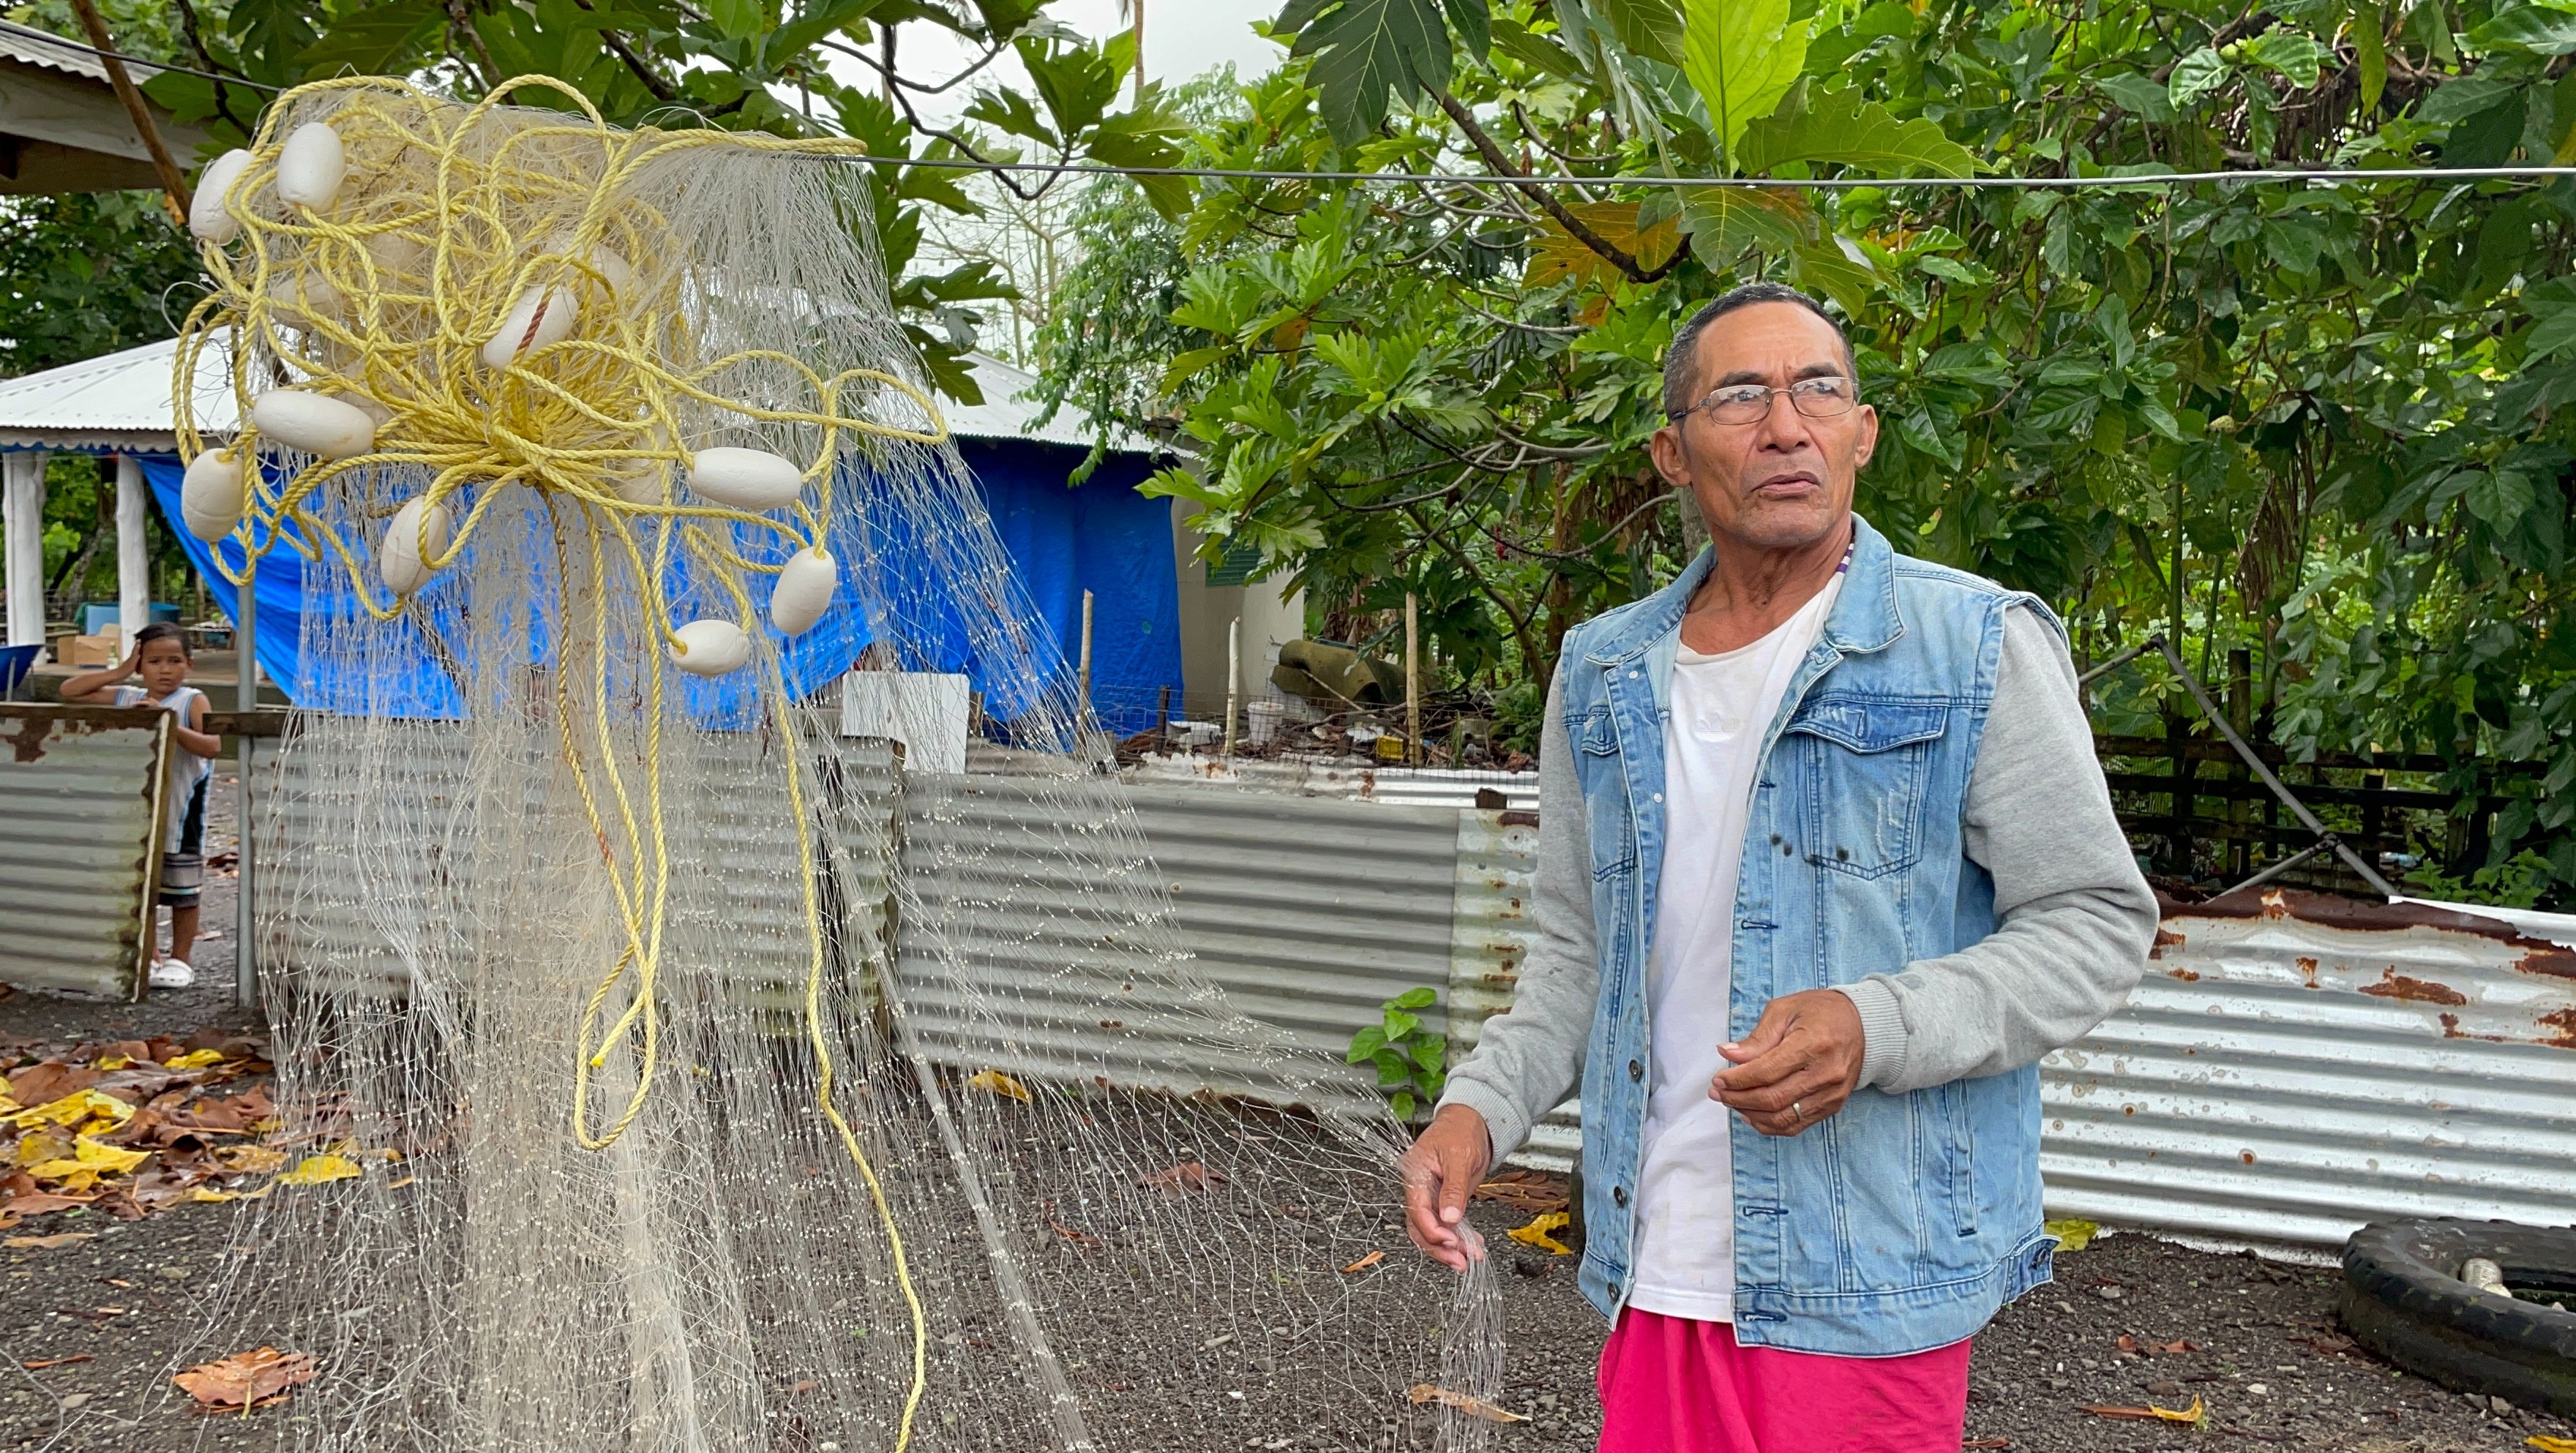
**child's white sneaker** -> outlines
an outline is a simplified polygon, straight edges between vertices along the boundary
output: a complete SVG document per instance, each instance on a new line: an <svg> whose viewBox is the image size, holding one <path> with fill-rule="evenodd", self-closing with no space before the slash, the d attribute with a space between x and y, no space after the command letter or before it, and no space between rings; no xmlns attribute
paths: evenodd
<svg viewBox="0 0 2576 1453"><path fill-rule="evenodd" d="M166 957L156 961L149 971L148 980L150 987L168 989L184 989L194 985L193 967L184 960Z"/></svg>

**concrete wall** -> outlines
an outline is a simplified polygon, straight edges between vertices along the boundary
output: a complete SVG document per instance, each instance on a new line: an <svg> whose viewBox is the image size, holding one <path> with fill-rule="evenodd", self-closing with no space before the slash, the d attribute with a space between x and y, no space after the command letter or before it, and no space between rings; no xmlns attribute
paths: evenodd
<svg viewBox="0 0 2576 1453"><path fill-rule="evenodd" d="M1197 719L1218 720L1225 706L1228 627L1237 616L1242 617L1241 688L1244 703L1262 698L1280 646L1305 634L1305 610L1301 592L1283 595L1276 580L1258 581L1243 587L1212 587L1206 584L1207 565L1196 556L1204 537L1184 523L1197 508L1185 500L1174 499L1172 513L1185 696L1174 708Z"/></svg>

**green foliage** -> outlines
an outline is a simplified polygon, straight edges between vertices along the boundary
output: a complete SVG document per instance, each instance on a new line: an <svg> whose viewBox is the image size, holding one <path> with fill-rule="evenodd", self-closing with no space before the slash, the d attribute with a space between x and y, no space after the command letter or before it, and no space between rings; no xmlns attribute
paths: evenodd
<svg viewBox="0 0 2576 1453"><path fill-rule="evenodd" d="M1378 1089L1388 1094L1397 1118L1407 1121L1436 1102L1445 1084L1447 1037L1425 1030L1419 1012L1436 1004L1437 992L1431 987L1416 987L1382 1004L1382 1023L1365 1027L1353 1035L1346 1054L1347 1064L1371 1064L1378 1074Z"/></svg>
<svg viewBox="0 0 2576 1453"><path fill-rule="evenodd" d="M1503 0L1488 16L1489 49L1417 11L1368 65L1332 63L1312 5L1281 14L1303 52L1186 138L1192 161L1222 167L1578 173L1558 212L1499 188L1207 181L1177 231L1099 253L1071 279L1083 296L1139 300L1091 319L1047 361L1058 396L1083 402L1082 368L1125 359L1112 408L1124 419L1172 416L1203 458L1147 487L1191 501L1212 553L1250 542L1321 611L1364 616L1418 595L1431 654L1526 737L1567 625L1669 580L1701 537L1647 460L1663 348L1699 302L1754 276L1799 283L1842 313L1883 432L1859 505L1907 549L2040 593L2066 616L2087 659L2166 631L2213 677L2233 648L2253 652L2261 729L2292 752L2418 752L2454 763L2441 785L2503 802L2476 851L2441 868L2472 891L2531 891L2567 902L2576 869L2576 597L2569 525L2576 431L2576 183L2145 186L2084 191L1682 189L1658 178L2123 173L2265 167L2468 165L2576 159L2576 53L2551 6L2109 4L2070 11L1851 0L1769 7L1634 0ZM2109 730L2154 731L2179 688L2145 664L2104 680L2098 720ZM1443 81L1456 110L1387 108ZM1160 353L1171 367L1147 381L1134 361Z"/></svg>
<svg viewBox="0 0 2576 1453"><path fill-rule="evenodd" d="M193 250L153 193L94 193L0 198L0 377L29 373L166 338L194 300L199 269Z"/></svg>

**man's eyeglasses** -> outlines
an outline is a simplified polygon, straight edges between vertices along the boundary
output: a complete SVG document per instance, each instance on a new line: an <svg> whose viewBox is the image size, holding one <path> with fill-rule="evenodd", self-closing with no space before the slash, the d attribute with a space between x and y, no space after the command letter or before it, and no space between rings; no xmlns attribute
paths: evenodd
<svg viewBox="0 0 2576 1453"><path fill-rule="evenodd" d="M1854 381L1837 375L1800 379L1782 390L1759 384L1730 384L1715 389L1696 404L1670 416L1676 424L1694 412L1705 412L1717 423L1731 425L1752 424L1768 418L1774 394L1785 393L1798 413L1810 418L1831 418L1849 413L1857 403Z"/></svg>

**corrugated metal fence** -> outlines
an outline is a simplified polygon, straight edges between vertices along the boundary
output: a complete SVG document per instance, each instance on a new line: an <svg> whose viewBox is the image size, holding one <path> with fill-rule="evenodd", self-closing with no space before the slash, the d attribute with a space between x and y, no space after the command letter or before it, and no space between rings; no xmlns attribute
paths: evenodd
<svg viewBox="0 0 2576 1453"><path fill-rule="evenodd" d="M1528 909L1537 820L1528 810L1390 805L1205 784L894 772L883 750L852 768L841 830L853 863L881 862L893 841L922 920L896 926L896 971L914 1030L943 1060L1086 1078L1106 1067L1129 1085L1261 1095L1277 1088L1242 1052L1190 1030L1189 1005L1147 1002L1106 1019L1146 942L1179 942L1224 1002L1327 1061L1391 998L1418 985L1438 986L1454 1061L1471 1050L1487 1017L1508 1007L1534 936ZM2259 903L2170 908L2157 963L2128 1008L2043 1065L2044 1169L2051 1212L2258 1240L2333 1244L2373 1216L2431 1214L2565 1222L2576 1209L2576 953L2497 920L2407 904L2389 908L2274 893ZM1570 1103L1543 1124L1524 1161L1562 1167L1579 1152L1578 1114ZM1365 1104L1374 1075L1356 1068L1328 1070L1325 1099ZM780 864L776 902L743 903L745 912L792 912L792 871ZM874 877L845 889L874 904L886 895ZM1079 874L1133 875L1106 892Z"/></svg>
<svg viewBox="0 0 2576 1453"><path fill-rule="evenodd" d="M153 919L173 717L161 709L0 705L0 984L70 997L130 1001L139 997L148 953L155 945Z"/></svg>

